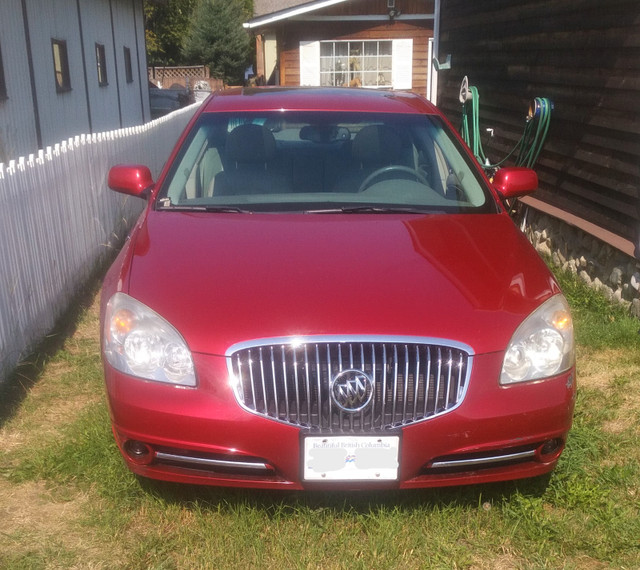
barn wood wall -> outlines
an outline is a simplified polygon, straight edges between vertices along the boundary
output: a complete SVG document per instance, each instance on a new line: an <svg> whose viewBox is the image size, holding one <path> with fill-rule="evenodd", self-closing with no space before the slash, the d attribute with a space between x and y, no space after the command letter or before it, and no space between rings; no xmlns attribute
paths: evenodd
<svg viewBox="0 0 640 570"><path fill-rule="evenodd" d="M541 182L537 197L631 240L640 225L639 199L640 162L640 2L633 0L488 0L473 2L461 0L444 0L442 6L440 60L452 53L452 70L439 73L439 104L457 127L460 123L461 107L458 98L460 83L465 74L480 91L480 125L495 128L495 137L482 139L484 147L493 162L503 158L521 137L530 99L537 96L550 98L555 106L547 143L536 167Z"/></svg>

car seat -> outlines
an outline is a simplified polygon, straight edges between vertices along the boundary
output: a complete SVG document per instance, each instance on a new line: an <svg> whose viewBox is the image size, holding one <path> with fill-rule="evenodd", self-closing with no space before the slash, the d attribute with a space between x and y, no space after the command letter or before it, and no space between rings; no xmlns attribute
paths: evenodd
<svg viewBox="0 0 640 570"><path fill-rule="evenodd" d="M266 128L259 124L241 124L228 134L224 154L224 170L216 175L215 182L215 195L236 195L269 194L291 192L291 186L283 172L277 158L276 142L272 133Z"/></svg>

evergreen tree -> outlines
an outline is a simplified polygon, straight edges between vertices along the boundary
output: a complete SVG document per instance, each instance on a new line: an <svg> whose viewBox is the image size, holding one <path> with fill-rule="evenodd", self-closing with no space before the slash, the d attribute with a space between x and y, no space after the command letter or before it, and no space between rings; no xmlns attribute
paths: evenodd
<svg viewBox="0 0 640 570"><path fill-rule="evenodd" d="M209 66L212 77L223 79L226 84L239 85L244 82L244 72L253 59L254 45L248 33L243 29L242 24L252 16L247 10L251 3L246 0L200 0L192 16L183 51L184 59L193 65L202 64Z"/></svg>

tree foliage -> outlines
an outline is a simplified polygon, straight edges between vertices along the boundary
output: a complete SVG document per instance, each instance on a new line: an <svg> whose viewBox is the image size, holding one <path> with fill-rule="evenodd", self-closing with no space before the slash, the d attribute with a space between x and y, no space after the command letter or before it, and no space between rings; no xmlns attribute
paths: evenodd
<svg viewBox="0 0 640 570"><path fill-rule="evenodd" d="M182 46L188 31L191 17L200 0L171 0L161 3L145 0L144 8L145 18L145 29L147 49L147 57L149 65L176 65L185 63L182 53Z"/></svg>
<svg viewBox="0 0 640 570"><path fill-rule="evenodd" d="M252 0L200 0L192 14L189 29L185 39L183 53L185 60L194 65L201 64L209 66L212 77L223 79L226 84L242 84L244 77L244 71L253 59L253 41L241 25L252 16Z"/></svg>

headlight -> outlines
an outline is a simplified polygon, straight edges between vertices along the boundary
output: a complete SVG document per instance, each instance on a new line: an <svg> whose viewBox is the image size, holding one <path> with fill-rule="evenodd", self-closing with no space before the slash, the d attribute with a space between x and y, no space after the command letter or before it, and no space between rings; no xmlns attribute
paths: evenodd
<svg viewBox="0 0 640 570"><path fill-rule="evenodd" d="M523 321L514 334L506 351L500 379L501 384L509 384L546 378L567 371L574 364L574 341L572 320L567 302L563 295L556 295L545 302Z"/></svg>
<svg viewBox="0 0 640 570"><path fill-rule="evenodd" d="M141 378L185 386L196 386L192 356L183 338L174 327L152 310L140 302L123 293L117 293L112 296L107 305L104 327L104 354L108 362L119 371Z"/></svg>

